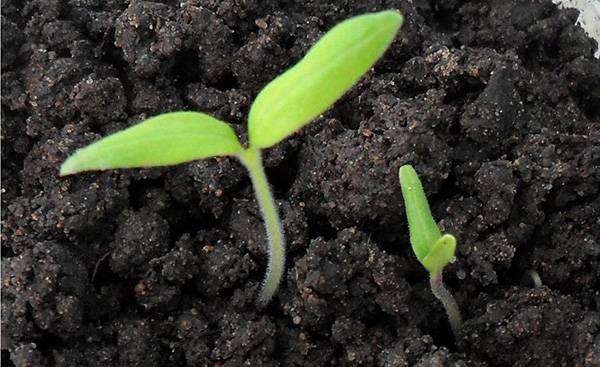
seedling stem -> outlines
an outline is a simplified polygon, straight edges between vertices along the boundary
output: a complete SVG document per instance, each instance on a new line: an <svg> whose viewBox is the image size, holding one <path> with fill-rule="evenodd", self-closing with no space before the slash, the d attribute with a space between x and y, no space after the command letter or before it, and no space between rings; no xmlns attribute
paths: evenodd
<svg viewBox="0 0 600 367"><path fill-rule="evenodd" d="M239 154L239 159L248 170L264 221L268 239L269 249L269 256L267 273L258 300L259 304L264 305L269 302L277 290L282 276L285 265L285 242L281 224L278 213L267 179L262 162L261 153L259 149L250 147Z"/></svg>
<svg viewBox="0 0 600 367"><path fill-rule="evenodd" d="M463 322L456 300L444 285L442 272L440 270L438 273L430 274L430 283L432 292L437 299L442 303L446 311L453 334L457 336Z"/></svg>

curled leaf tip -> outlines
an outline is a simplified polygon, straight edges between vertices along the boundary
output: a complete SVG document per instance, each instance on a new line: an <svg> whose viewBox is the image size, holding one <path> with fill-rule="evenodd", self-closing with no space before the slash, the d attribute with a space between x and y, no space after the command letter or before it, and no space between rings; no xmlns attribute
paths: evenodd
<svg viewBox="0 0 600 367"><path fill-rule="evenodd" d="M455 257L456 243L456 239L453 235L445 234L439 239L438 239L422 262L425 268L432 274L436 274L442 271L442 269L450 263L454 261Z"/></svg>

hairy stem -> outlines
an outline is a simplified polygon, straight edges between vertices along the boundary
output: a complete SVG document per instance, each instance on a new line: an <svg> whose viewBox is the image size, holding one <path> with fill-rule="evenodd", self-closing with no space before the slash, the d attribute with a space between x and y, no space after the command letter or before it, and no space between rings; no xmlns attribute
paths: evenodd
<svg viewBox="0 0 600 367"><path fill-rule="evenodd" d="M461 314L456 301L452 294L447 289L443 283L441 270L440 272L430 275L430 281L432 292L437 299L442 303L445 309L455 338L458 338L458 333L463 323Z"/></svg>
<svg viewBox="0 0 600 367"><path fill-rule="evenodd" d="M271 299L278 289L283 273L285 265L285 242L282 228L277 208L274 201L266 176L262 162L260 149L250 147L239 155L239 158L249 172L255 193L264 221L269 243L269 257L267 273L259 296L258 303L262 306L266 305Z"/></svg>

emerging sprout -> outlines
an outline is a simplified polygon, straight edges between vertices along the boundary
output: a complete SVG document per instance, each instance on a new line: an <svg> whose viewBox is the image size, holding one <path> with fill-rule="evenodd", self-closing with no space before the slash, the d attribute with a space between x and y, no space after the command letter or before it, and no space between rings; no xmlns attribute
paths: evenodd
<svg viewBox="0 0 600 367"><path fill-rule="evenodd" d="M429 272L431 288L434 295L444 306L453 332L456 336L462 324L462 318L457 304L453 296L444 286L442 276L443 267L454 260L456 245L456 238L449 234L442 234L433 218L421 183L417 174L412 166L406 165L400 168L399 175L403 198L409 227L410 239L413 251L420 262Z"/></svg>
<svg viewBox="0 0 600 367"><path fill-rule="evenodd" d="M219 156L236 156L248 170L265 223L269 244L269 257L268 270L259 298L260 305L268 303L278 288L285 267L285 242L279 216L265 174L261 157L261 149L271 147L301 128L327 109L349 89L381 56L391 43L404 19L398 11L384 11L353 17L335 26L319 40L297 64L272 81L259 93L251 107L248 120L249 147L243 148L234 131L228 124L203 113L193 112L181 112L167 113L150 118L134 126L109 136L78 151L65 161L60 170L61 176L87 171L120 168L147 167L173 165L204 158Z"/></svg>
<svg viewBox="0 0 600 367"><path fill-rule="evenodd" d="M533 285L534 288L539 288L543 286L543 283L539 274L536 270L530 269L525 272L523 276L523 280L527 283Z"/></svg>

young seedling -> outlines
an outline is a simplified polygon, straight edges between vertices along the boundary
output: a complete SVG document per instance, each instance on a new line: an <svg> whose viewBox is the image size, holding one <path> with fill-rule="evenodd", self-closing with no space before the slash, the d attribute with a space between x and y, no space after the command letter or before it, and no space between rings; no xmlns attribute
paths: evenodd
<svg viewBox="0 0 600 367"><path fill-rule="evenodd" d="M277 290L285 267L285 245L281 223L265 173L260 150L273 146L304 126L327 109L349 89L381 56L391 43L404 19L398 11L384 11L354 17L335 26L320 39L297 64L268 84L257 96L251 107L248 118L249 147L242 147L233 129L226 123L203 113L193 112L178 112L161 114L98 141L78 151L65 161L59 171L62 176L93 170L174 165L194 160L218 156L232 156L238 158L248 170L264 220L269 244L268 270L259 297L259 304L264 305L268 303Z"/></svg>
<svg viewBox="0 0 600 367"><path fill-rule="evenodd" d="M442 273L444 267L455 259L456 238L449 234L442 234L432 216L427 199L418 176L413 167L409 165L403 165L399 171L399 176L409 228L410 240L413 251L420 262L430 274L430 281L432 292L437 299L442 303L445 309L453 332L456 336L462 324L462 318L456 300L443 284Z"/></svg>

